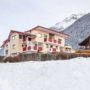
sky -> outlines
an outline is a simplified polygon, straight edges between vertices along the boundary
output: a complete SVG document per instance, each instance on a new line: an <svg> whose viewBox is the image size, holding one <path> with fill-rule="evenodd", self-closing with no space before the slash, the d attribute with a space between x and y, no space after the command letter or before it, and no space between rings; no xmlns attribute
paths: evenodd
<svg viewBox="0 0 90 90"><path fill-rule="evenodd" d="M58 22L62 21L65 18L73 14L84 13L89 13L90 11L90 0L0 0L0 37L1 35L0 40L0 45L2 44L5 39L7 39L8 35L11 29L12 30L25 31L30 29L38 25L40 25L46 27L47 27L47 28L52 26Z"/></svg>

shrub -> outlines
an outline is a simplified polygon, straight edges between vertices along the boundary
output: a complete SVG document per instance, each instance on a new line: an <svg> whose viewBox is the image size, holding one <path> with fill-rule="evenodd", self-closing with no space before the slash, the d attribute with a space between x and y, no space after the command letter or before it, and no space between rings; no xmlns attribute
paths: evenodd
<svg viewBox="0 0 90 90"><path fill-rule="evenodd" d="M17 62L21 61L19 56L15 56L17 57L8 57L3 60L5 62Z"/></svg>

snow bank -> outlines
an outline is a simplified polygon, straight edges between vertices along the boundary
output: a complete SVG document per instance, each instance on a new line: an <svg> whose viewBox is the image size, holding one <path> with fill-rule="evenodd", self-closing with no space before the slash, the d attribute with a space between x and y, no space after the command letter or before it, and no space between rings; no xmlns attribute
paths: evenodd
<svg viewBox="0 0 90 90"><path fill-rule="evenodd" d="M14 63L0 64L0 90L89 90L90 88L90 58L77 58L75 59L63 61L54 61L38 62L30 62L18 63Z"/></svg>

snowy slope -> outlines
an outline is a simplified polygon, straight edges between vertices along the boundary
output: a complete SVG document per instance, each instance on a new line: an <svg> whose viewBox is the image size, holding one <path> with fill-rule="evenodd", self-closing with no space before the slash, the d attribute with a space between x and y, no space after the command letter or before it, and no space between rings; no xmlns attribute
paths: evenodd
<svg viewBox="0 0 90 90"><path fill-rule="evenodd" d="M79 49L79 45L78 44L88 37L89 35L90 37L90 13L89 13L85 15L79 19L70 26L63 31L63 33L65 33L69 35L71 35L66 39L66 43L70 44L70 46L71 44L74 49Z"/></svg>
<svg viewBox="0 0 90 90"><path fill-rule="evenodd" d="M75 59L63 61L55 61L37 62L30 62L14 63L0 64L0 90L89 90L90 88L90 58L77 58Z"/></svg>
<svg viewBox="0 0 90 90"><path fill-rule="evenodd" d="M52 25L51 29L61 32L59 31L62 31L71 25L77 20L84 15L86 14L72 14L71 16L66 18L62 21L57 23L53 26Z"/></svg>

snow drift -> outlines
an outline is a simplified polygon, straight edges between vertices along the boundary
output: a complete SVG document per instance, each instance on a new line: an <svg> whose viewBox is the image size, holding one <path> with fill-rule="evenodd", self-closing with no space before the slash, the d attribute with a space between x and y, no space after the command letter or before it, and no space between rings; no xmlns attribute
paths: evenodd
<svg viewBox="0 0 90 90"><path fill-rule="evenodd" d="M70 60L62 61L64 60L56 61L50 61L42 62L38 61L36 62L30 61L32 62L13 63L0 64L0 90L89 90L90 88L90 58L77 58L75 59Z"/></svg>

